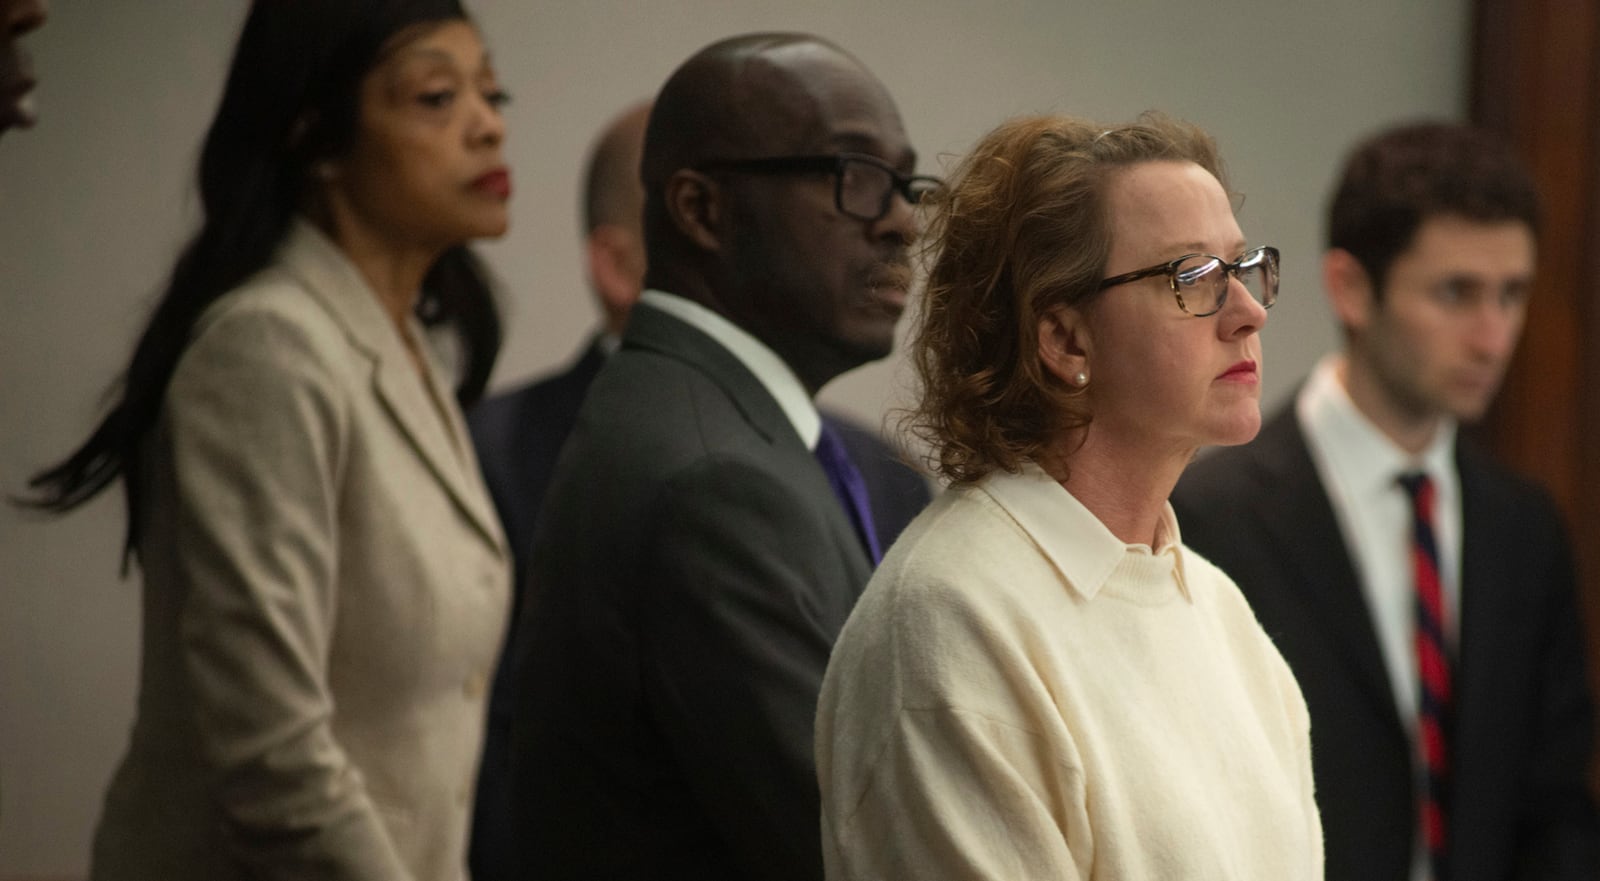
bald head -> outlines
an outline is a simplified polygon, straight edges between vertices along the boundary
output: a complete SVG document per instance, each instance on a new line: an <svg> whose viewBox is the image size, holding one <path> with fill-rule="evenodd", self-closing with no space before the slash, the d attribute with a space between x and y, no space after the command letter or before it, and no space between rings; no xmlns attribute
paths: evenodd
<svg viewBox="0 0 1600 881"><path fill-rule="evenodd" d="M799 34L753 34L713 43L685 62L663 85L647 128L642 167L646 192L645 231L648 285L701 303L752 334L779 355L812 392L841 372L888 354L909 281L909 246L916 236L915 214L904 186L917 163L894 103L884 86L854 57L820 38ZM853 198L881 204L881 215L844 211L847 189Z"/></svg>
<svg viewBox="0 0 1600 881"><path fill-rule="evenodd" d="M647 101L632 107L615 117L597 138L589 156L584 180L583 207L584 237L588 277L603 312L607 332L619 336L643 288L645 260L642 232L644 192L640 179L640 156L651 105Z"/></svg>
<svg viewBox="0 0 1600 881"><path fill-rule="evenodd" d="M680 66L661 89L646 135L643 175L647 189L658 187L672 171L710 160L788 152L808 146L819 149L828 132L819 95L846 79L892 107L886 89L856 58L828 41L807 34L773 33L738 36L709 45Z"/></svg>
<svg viewBox="0 0 1600 881"><path fill-rule="evenodd" d="M650 251L657 249L660 235L666 232L660 204L651 205L672 173L713 160L789 154L834 152L852 145L829 143L834 132L825 116L837 116L839 107L823 107L845 93L861 94L890 111L896 128L900 121L885 87L852 55L820 37L798 33L759 33L733 37L713 43L692 56L673 73L658 94L646 131L641 170L647 197L645 237Z"/></svg>
<svg viewBox="0 0 1600 881"><path fill-rule="evenodd" d="M645 130L651 110L650 102L641 102L615 117L597 139L591 151L585 175L583 218L585 232L591 232L602 223L638 229L643 208L644 192L640 177L640 164Z"/></svg>

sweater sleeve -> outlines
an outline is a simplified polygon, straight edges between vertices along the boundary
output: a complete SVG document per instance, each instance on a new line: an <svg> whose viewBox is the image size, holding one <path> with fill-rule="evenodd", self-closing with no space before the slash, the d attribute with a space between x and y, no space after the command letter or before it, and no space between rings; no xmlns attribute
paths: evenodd
<svg viewBox="0 0 1600 881"><path fill-rule="evenodd" d="M974 588L971 576L948 570L942 557L923 565L913 553L889 563L857 606L834 652L818 709L818 772L823 791L825 869L829 881L912 879L926 881L1020 881L1088 878L1096 857L1079 747L1054 704L1051 685L1045 682L1005 612L996 611L988 584ZM990 541L968 564L993 574L991 554L1010 552L1007 545Z"/></svg>
<svg viewBox="0 0 1600 881"><path fill-rule="evenodd" d="M824 819L824 835L831 837L833 846L825 848L829 881L875 881L879 879L918 879L922 881L1073 881L1089 877L1094 855L1083 806L1081 773L1057 760L1062 751L1045 737L1009 723L953 707L901 710L893 732L867 771L866 784L856 799Z"/></svg>

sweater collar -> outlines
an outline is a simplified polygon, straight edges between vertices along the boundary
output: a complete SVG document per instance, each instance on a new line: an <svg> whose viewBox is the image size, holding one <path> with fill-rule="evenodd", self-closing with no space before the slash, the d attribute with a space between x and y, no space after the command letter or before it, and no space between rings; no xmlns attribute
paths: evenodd
<svg viewBox="0 0 1600 881"><path fill-rule="evenodd" d="M1170 504L1165 505L1157 528L1158 548L1121 542L1088 508L1038 466L1030 461L1016 475L998 470L977 483L977 489L991 497L1040 549L1076 593L1091 601L1114 579L1120 594L1124 585L1133 593L1147 595L1166 593L1174 581L1183 596L1192 600L1187 584L1179 528Z"/></svg>

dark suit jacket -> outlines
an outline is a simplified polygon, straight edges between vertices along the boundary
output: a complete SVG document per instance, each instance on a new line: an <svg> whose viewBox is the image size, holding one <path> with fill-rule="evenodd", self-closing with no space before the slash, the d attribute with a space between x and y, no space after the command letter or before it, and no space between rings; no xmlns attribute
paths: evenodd
<svg viewBox="0 0 1600 881"><path fill-rule="evenodd" d="M535 523L563 444L571 431L589 387L607 359L596 338L566 370L480 402L467 416L481 467L517 559L520 572L531 553ZM876 533L885 551L931 499L929 485L878 433L841 415L822 410L822 420L837 430L866 482Z"/></svg>
<svg viewBox="0 0 1600 881"><path fill-rule="evenodd" d="M538 517L561 450L574 425L587 391L607 359L597 336L566 370L483 401L469 415L469 425L486 481L512 547L517 572L512 621L519 610ZM514 653L508 644L495 681L477 795L469 863L474 881L499 881L516 877L510 859L515 830L510 818L509 749L511 719L511 678L506 671ZM836 429L864 477L880 545L886 549L931 499L928 483L873 431L824 411L821 418Z"/></svg>
<svg viewBox="0 0 1600 881"><path fill-rule="evenodd" d="M1570 554L1555 508L1543 493L1464 444L1456 450L1463 505L1463 557L1453 745L1454 791L1449 807L1452 881L1595 880L1600 874L1594 813L1583 779L1592 743L1591 716ZM1325 835L1327 881L1404 881L1409 874L1415 816L1412 757L1365 600L1333 510L1290 405L1272 420L1253 443L1205 457L1188 469L1172 498L1185 542L1234 577L1296 675L1311 712L1314 774Z"/></svg>
<svg viewBox="0 0 1600 881"><path fill-rule="evenodd" d="M735 357L697 329L643 304L633 312L622 349L608 361L590 390L546 498L528 575L536 593L525 602L515 636L512 776L517 842L526 876L544 879L721 878L820 878L819 800L812 756L814 706L831 646L870 573L865 553L824 473L771 396Z"/></svg>
<svg viewBox="0 0 1600 881"><path fill-rule="evenodd" d="M560 451L570 433L590 383L606 360L597 339L570 368L559 374L480 402L468 415L468 423L486 483L505 530L515 569L510 620L513 628L521 602L536 520ZM515 831L511 818L509 778L509 748L511 717L510 677L507 672L512 651L508 638L499 661L491 692L483 753L480 763L468 856L473 881L511 881L517 877L510 857Z"/></svg>
<svg viewBox="0 0 1600 881"><path fill-rule="evenodd" d="M482 401L468 413L468 423L484 477L507 534L520 573L531 552L535 523L562 448L572 429L589 387L607 359L597 337L565 371Z"/></svg>

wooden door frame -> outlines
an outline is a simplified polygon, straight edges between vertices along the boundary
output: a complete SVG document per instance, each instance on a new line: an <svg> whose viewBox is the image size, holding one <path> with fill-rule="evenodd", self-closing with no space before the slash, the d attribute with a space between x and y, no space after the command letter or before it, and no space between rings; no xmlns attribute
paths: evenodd
<svg viewBox="0 0 1600 881"><path fill-rule="evenodd" d="M1540 482L1552 493L1565 516L1576 553L1593 691L1600 695L1600 74L1600 0L1475 0L1469 112L1474 123L1506 136L1534 172L1543 200L1537 273L1524 335L1505 384L1478 433L1504 463ZM1600 792L1600 762L1592 778Z"/></svg>

